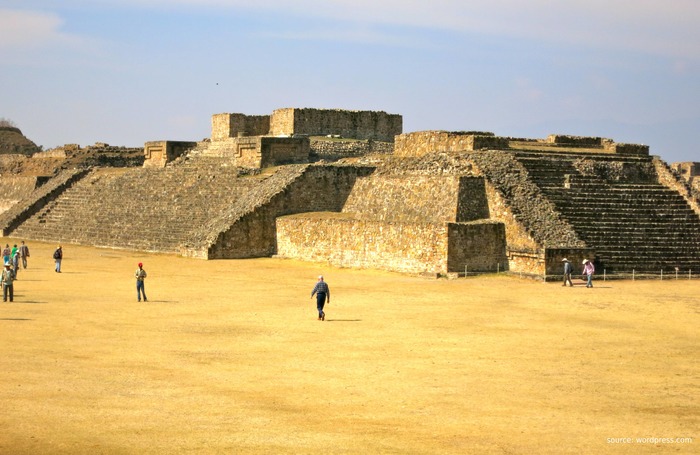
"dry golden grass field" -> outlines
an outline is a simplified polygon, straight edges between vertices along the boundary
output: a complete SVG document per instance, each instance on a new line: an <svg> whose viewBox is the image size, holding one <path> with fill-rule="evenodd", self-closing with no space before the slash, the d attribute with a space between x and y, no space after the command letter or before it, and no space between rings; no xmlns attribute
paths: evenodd
<svg viewBox="0 0 700 455"><path fill-rule="evenodd" d="M202 261L172 256L64 245L63 273L54 273L51 254L56 245L28 242L31 252L28 269L20 271L13 303L0 303L0 454L496 454L699 453L700 375L700 280L596 281L593 289L500 276L439 280L384 272L351 270L273 258L227 261ZM325 274L332 296L325 323L317 320L310 293L319 273ZM136 302L134 273L138 261L145 263L148 303Z"/></svg>

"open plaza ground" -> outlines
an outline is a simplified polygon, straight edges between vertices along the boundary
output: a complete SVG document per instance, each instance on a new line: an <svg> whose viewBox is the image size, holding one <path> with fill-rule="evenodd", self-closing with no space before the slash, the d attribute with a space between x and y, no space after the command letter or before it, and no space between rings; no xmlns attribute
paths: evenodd
<svg viewBox="0 0 700 455"><path fill-rule="evenodd" d="M30 242L29 268L19 271L14 302L0 303L0 454L459 454L698 453L700 418L700 280L594 281L594 289L496 275L445 280L376 271L343 269L276 258L209 261L64 244L62 273L55 273L52 253L57 245ZM324 274L332 292L325 322L318 321L311 291L319 274ZM138 261L144 264L148 302L137 302L134 275ZM19 244L19 239L1 239L2 243Z"/></svg>

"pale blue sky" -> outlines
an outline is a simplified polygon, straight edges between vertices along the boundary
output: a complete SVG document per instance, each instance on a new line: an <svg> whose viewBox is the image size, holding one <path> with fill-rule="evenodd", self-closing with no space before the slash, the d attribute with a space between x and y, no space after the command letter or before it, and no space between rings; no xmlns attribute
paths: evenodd
<svg viewBox="0 0 700 455"><path fill-rule="evenodd" d="M151 140L200 140L210 135L210 115L229 111L261 116L282 107L300 107L381 110L404 116L404 132L427 130L483 130L506 136L543 138L552 133L597 136L650 145L652 153L670 161L700 161L696 136L700 120L700 3L696 0L473 0L299 0L293 1L271 0L0 0L0 118L10 119L32 140L48 149L66 143L141 146Z"/></svg>

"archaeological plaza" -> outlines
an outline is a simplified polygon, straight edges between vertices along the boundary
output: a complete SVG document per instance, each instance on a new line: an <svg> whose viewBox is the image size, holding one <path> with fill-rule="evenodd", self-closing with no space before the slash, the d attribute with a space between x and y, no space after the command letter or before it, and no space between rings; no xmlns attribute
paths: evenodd
<svg viewBox="0 0 700 455"><path fill-rule="evenodd" d="M644 145L618 142L609 138L552 134L540 139L500 136L484 131L436 131L403 132L403 116L384 112L331 109L283 108L266 115L224 113L211 116L211 137L198 141L153 140L136 149L100 143L89 146L70 144L43 152L15 127L0 127L0 168L4 183L0 189L0 226L3 236L37 241L171 254L206 260L269 257L290 258L348 268L362 268L454 278L476 273L499 272L546 279L560 275L563 257L579 266L585 257L595 261L597 273L614 278L648 274L700 275L700 163L666 163Z"/></svg>

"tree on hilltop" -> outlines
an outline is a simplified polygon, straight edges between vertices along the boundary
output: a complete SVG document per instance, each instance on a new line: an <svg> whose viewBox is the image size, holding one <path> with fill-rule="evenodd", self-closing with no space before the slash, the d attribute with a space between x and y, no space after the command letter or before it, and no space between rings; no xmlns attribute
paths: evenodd
<svg viewBox="0 0 700 455"><path fill-rule="evenodd" d="M16 129L16 125L12 120L4 118L0 118L0 127L15 127Z"/></svg>

